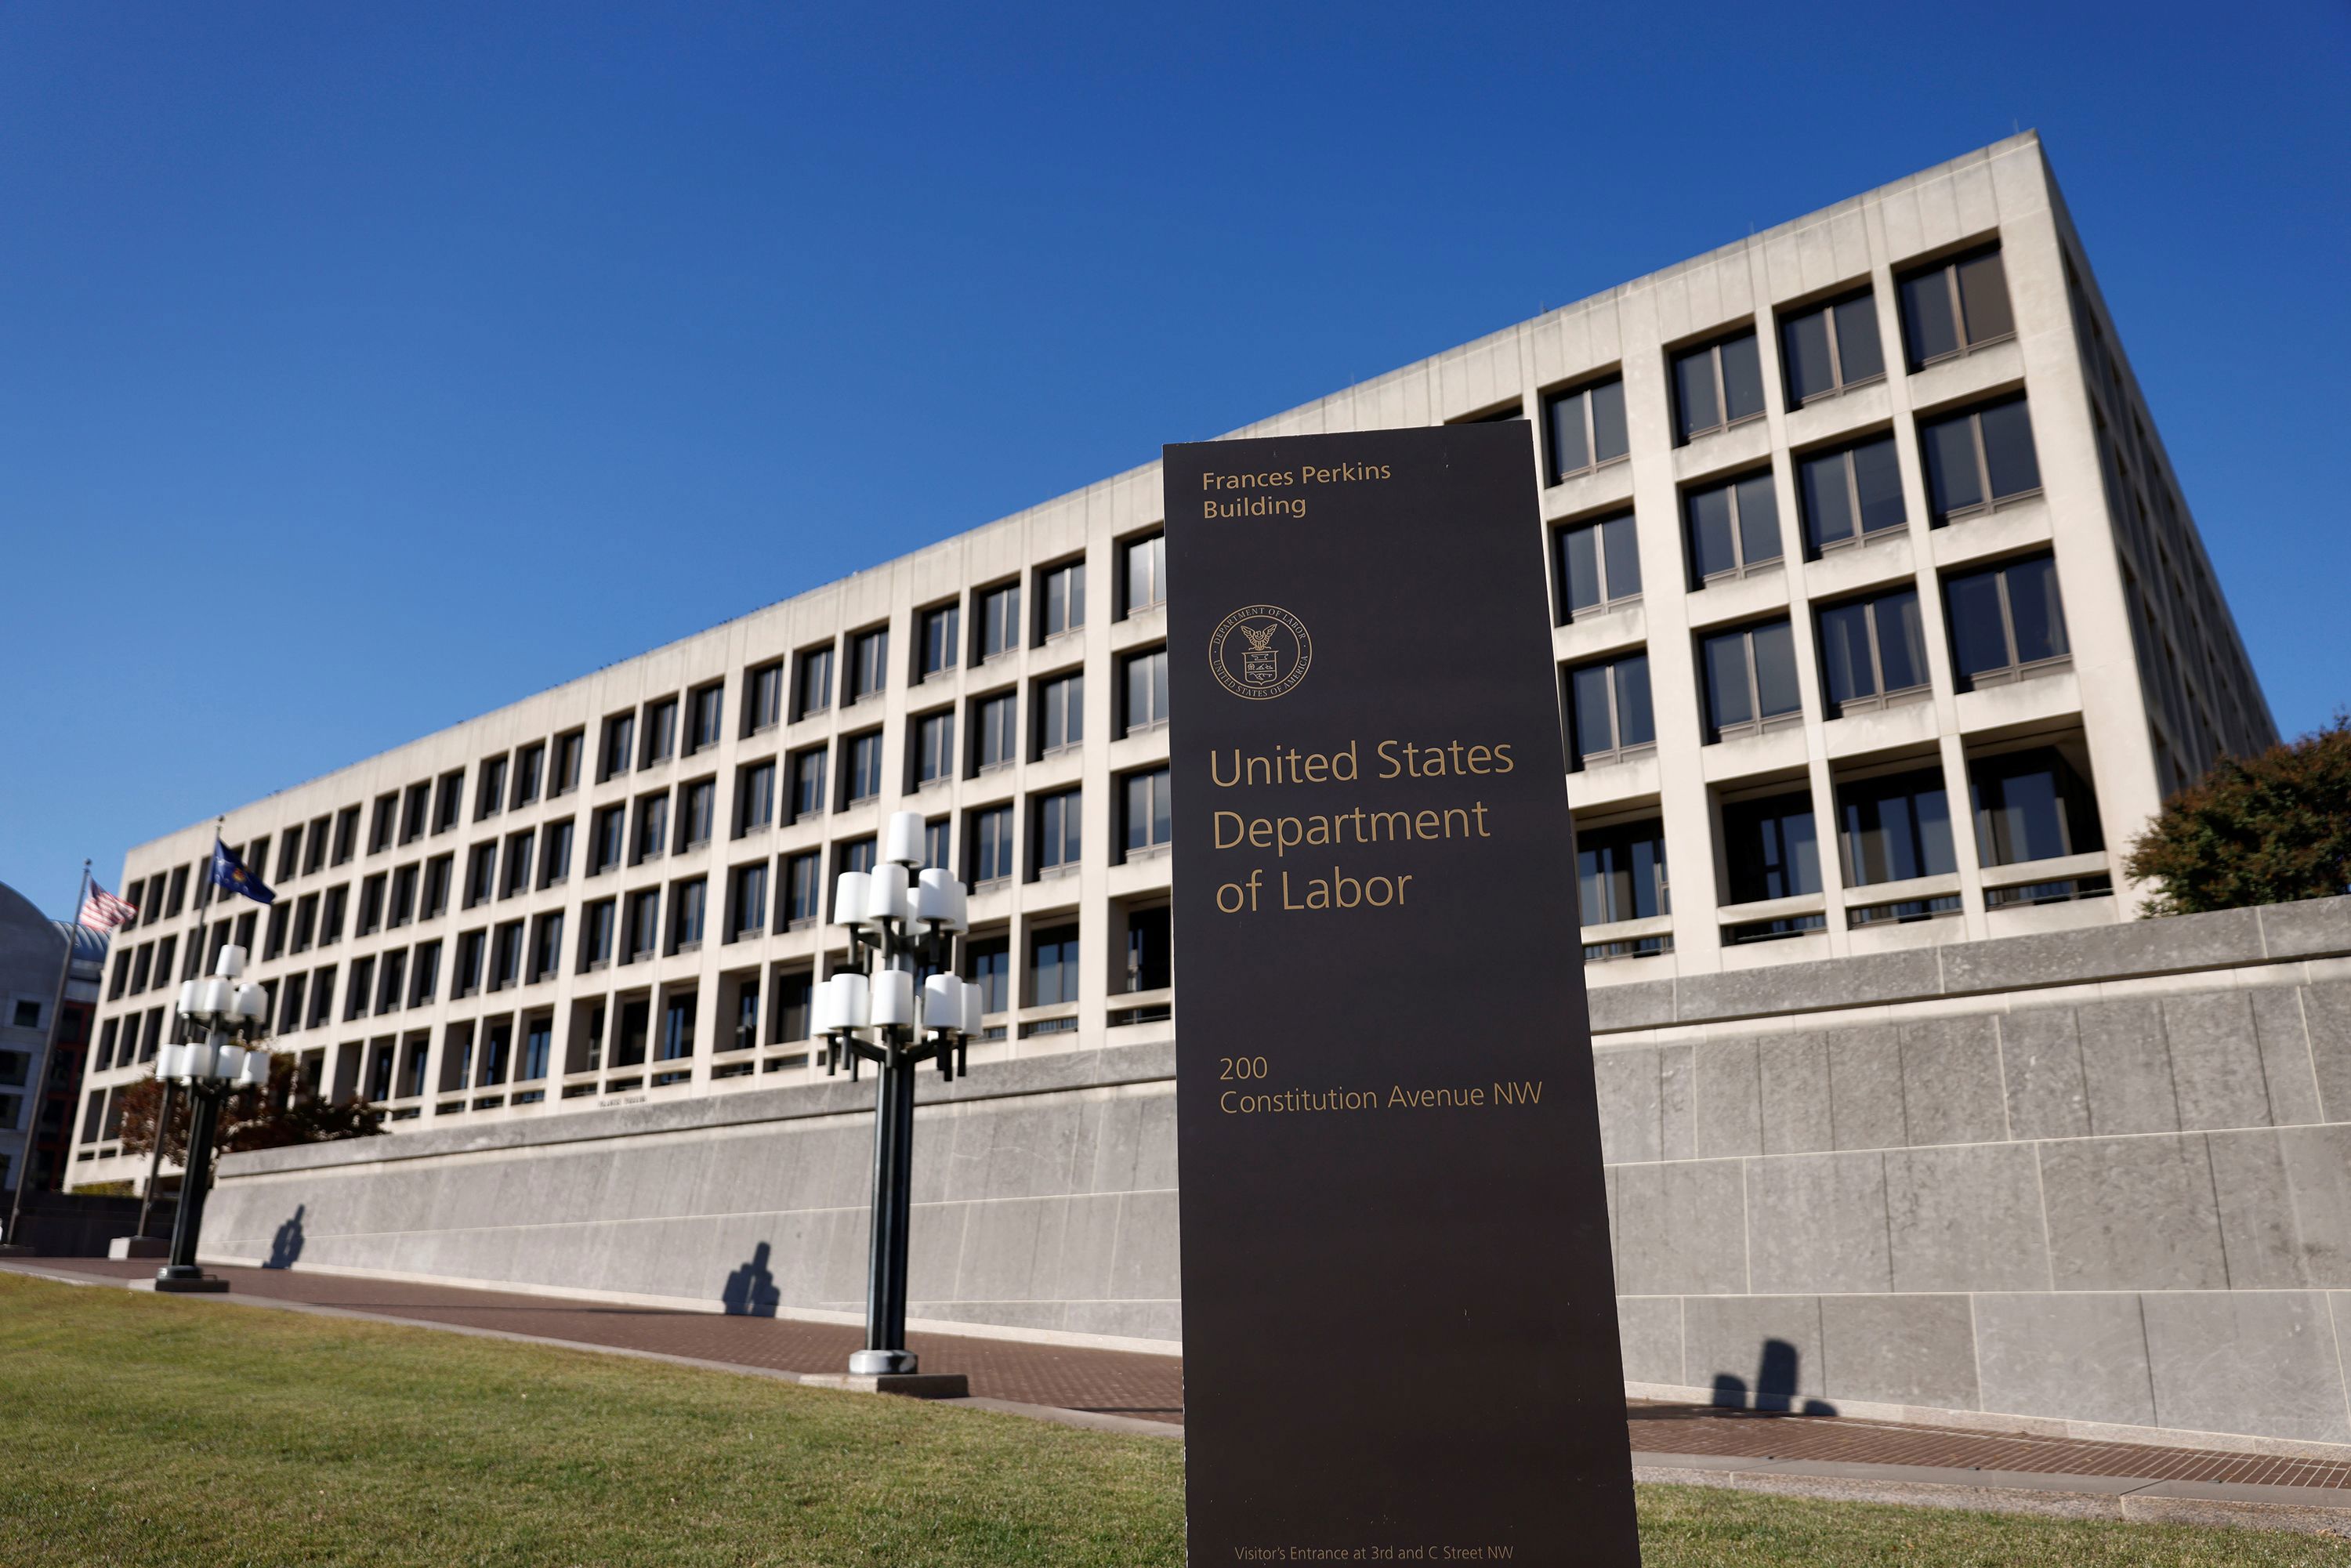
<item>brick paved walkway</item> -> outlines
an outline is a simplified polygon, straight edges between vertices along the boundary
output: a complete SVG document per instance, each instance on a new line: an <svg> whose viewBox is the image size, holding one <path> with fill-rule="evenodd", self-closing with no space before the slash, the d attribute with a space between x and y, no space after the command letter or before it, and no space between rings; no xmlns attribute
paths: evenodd
<svg viewBox="0 0 2351 1568"><path fill-rule="evenodd" d="M841 1373L863 1339L862 1327L786 1319L737 1316L327 1274L206 1265L240 1293L390 1317L463 1326L794 1373ZM1182 1421L1181 1363L1177 1358L963 1336L911 1333L908 1341L925 1372L964 1372L974 1396L1175 1423ZM155 1261L58 1259L25 1260L55 1271L142 1280L154 1277Z"/></svg>
<svg viewBox="0 0 2351 1568"><path fill-rule="evenodd" d="M1782 1413L1720 1410L1677 1405L1633 1403L1627 1412L1633 1448L1637 1452L1713 1455L1753 1458L1896 1465L2002 1472L2351 1490L2351 1461L2273 1457L2075 1438L1982 1433L1841 1416L1811 1416Z"/></svg>
<svg viewBox="0 0 2351 1568"><path fill-rule="evenodd" d="M1627 1406L1628 1427L1635 1454L1937 1468L1940 1469L2322 1489L2351 1496L2351 1460L2293 1458L2082 1439L1983 1433L1871 1420L1635 1402ZM239 1293L384 1317L489 1330L791 1373L838 1373L862 1336L853 1326L591 1302L522 1293L246 1268L219 1268ZM1172 1357L943 1334L909 1335L925 1371L966 1373L974 1396L1181 1425L1181 1362ZM55 1271L130 1280L152 1278L153 1262L60 1259L27 1261Z"/></svg>

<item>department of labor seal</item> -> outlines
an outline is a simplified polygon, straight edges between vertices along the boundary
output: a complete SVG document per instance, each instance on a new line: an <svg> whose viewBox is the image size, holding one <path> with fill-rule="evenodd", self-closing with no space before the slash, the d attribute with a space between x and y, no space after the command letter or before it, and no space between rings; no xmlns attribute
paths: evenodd
<svg viewBox="0 0 2351 1568"><path fill-rule="evenodd" d="M1307 629L1296 616L1276 605L1256 604L1237 609L1219 622L1211 637L1210 663L1217 679L1227 690L1247 700L1264 700L1282 696L1301 685L1312 663L1312 643Z"/></svg>

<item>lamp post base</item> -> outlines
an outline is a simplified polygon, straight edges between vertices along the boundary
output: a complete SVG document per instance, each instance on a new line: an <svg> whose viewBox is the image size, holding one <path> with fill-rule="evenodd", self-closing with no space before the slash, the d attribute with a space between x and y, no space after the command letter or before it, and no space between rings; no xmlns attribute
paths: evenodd
<svg viewBox="0 0 2351 1568"><path fill-rule="evenodd" d="M932 1399L960 1399L969 1397L967 1380L963 1374L907 1374L863 1375L804 1375L800 1380L804 1385L841 1390Z"/></svg>
<svg viewBox="0 0 2351 1568"><path fill-rule="evenodd" d="M915 1374L919 1368L916 1354L905 1349L885 1350L863 1349L852 1354L849 1364L849 1374L853 1376L899 1375Z"/></svg>
<svg viewBox="0 0 2351 1568"><path fill-rule="evenodd" d="M188 1265L171 1265L159 1270L153 1289L160 1293L225 1293L231 1289L226 1280L203 1274L200 1269Z"/></svg>

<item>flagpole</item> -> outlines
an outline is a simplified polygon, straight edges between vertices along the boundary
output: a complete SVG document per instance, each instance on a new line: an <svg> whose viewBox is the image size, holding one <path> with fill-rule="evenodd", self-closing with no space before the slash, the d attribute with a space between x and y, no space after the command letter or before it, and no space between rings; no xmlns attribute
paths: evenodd
<svg viewBox="0 0 2351 1568"><path fill-rule="evenodd" d="M87 900L90 878L90 862L87 858L82 868L80 891L74 906L74 936L68 936L48 1019L48 1028L32 1082L31 1106L23 1149L23 1165L17 1173L5 1239L11 1244L18 1242L23 1197L32 1177L33 1165L41 1131L42 1111L48 1091L47 1078L62 1019L62 1009L81 925L80 915ZM65 1125L69 1148L73 1108L69 1104Z"/></svg>

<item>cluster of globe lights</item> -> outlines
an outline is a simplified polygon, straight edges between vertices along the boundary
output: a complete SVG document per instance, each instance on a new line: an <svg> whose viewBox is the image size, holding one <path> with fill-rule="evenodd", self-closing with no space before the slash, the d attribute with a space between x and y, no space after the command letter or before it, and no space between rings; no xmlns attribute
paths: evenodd
<svg viewBox="0 0 2351 1568"><path fill-rule="evenodd" d="M902 810L889 819L883 856L872 872L841 872L835 885L834 921L852 936L852 959L871 967L841 969L818 987L812 998L812 1030L826 1041L826 1071L837 1072L845 1056L854 1080L861 1060L882 1061L928 1035L944 1076L956 1076L965 1068L968 1040L982 1032L982 988L953 973L953 944L967 928L967 893L962 882L943 869L923 869L925 821L918 813ZM917 965L935 970L916 982Z"/></svg>
<svg viewBox="0 0 2351 1568"><path fill-rule="evenodd" d="M222 946L213 977L184 981L179 990L177 1010L187 1025L188 1042L160 1047L154 1069L157 1079L177 1081L194 1086L232 1082L239 1088L267 1085L272 1054L256 1043L266 1032L270 1001L268 990L257 982L241 980L246 952L234 944Z"/></svg>

